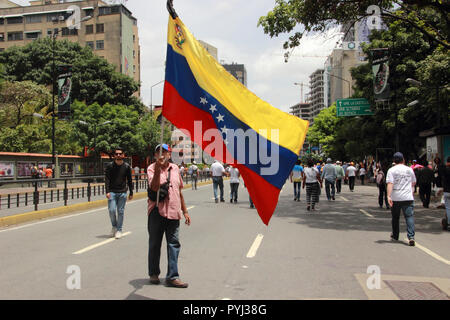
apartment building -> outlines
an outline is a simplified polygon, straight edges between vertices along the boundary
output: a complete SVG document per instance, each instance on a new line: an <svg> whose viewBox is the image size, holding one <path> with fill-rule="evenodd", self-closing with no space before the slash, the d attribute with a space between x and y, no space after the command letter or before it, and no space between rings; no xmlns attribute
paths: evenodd
<svg viewBox="0 0 450 320"><path fill-rule="evenodd" d="M104 58L109 62L116 66L116 70L131 77L140 84L140 50L137 20L123 4L109 5L105 2L97 0L74 1L54 0L48 0L30 1L30 6L21 6L7 0L0 0L0 52L12 46L24 46L32 41L46 37L52 37L53 33L58 32L58 39L65 39L78 43L83 46L89 46L95 54ZM79 29L71 29L66 25L76 11L68 9L73 5L80 9L81 19L91 15L92 18L82 23Z"/></svg>

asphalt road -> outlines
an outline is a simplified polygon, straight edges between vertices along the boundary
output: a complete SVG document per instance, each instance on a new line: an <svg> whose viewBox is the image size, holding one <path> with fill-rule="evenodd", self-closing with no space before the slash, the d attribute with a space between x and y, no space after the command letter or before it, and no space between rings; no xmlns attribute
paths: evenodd
<svg viewBox="0 0 450 320"><path fill-rule="evenodd" d="M226 203L215 204L211 185L204 186L195 191L183 190L192 220L192 226L181 225L180 232L181 247L179 266L180 278L190 284L188 289L178 289L149 284L147 272L147 255L148 245L146 200L136 200L127 203L123 230L126 235L120 241L109 238L111 228L107 209L103 208L0 230L0 299L119 299L248 300L349 299L396 299L402 297L386 281L402 281L411 287L411 283L431 283L450 297L450 233L441 230L440 222L445 210L426 209L416 205L416 247L410 247L404 242L390 242L390 212L377 206L377 189L372 186L357 186L356 192L350 193L346 185L333 203L327 201L323 190L318 212L306 212L305 193L302 189L301 202L294 202L292 184L287 183L280 197L279 205L268 227L263 224L256 211L249 208L247 192L240 183L238 204L229 203L229 183L225 181ZM377 266L381 273L381 287L370 291L366 284L368 266ZM162 280L167 267L166 249L163 243L161 262ZM401 240L406 238L405 221L401 218Z"/></svg>

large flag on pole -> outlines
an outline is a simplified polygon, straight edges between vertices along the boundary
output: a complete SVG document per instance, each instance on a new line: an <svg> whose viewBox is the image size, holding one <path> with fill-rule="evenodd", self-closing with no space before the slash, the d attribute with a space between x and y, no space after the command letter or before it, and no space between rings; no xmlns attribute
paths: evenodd
<svg viewBox="0 0 450 320"><path fill-rule="evenodd" d="M223 68L192 35L180 19L176 15L169 17L166 68L162 115L178 128L186 130L193 141L214 158L237 167L242 176L251 198L263 222L268 225L277 205L280 192L297 160L308 130L309 122L283 112L257 97Z"/></svg>

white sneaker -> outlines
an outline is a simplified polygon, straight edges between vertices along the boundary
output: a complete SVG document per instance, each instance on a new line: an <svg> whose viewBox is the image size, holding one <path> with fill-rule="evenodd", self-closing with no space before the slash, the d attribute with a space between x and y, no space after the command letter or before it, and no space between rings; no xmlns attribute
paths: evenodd
<svg viewBox="0 0 450 320"><path fill-rule="evenodd" d="M122 237L122 233L119 231L118 230L115 234L115 238L118 239L120 239Z"/></svg>
<svg viewBox="0 0 450 320"><path fill-rule="evenodd" d="M110 234L111 237L114 237L117 231L117 228L115 227L113 227Z"/></svg>

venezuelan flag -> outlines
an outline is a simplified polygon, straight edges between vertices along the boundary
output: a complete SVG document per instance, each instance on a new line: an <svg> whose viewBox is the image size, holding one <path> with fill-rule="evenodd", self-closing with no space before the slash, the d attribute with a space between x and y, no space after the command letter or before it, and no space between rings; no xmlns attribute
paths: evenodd
<svg viewBox="0 0 450 320"><path fill-rule="evenodd" d="M297 160L309 126L309 122L283 112L257 97L222 67L193 36L178 17L169 17L166 68L163 103L163 116L178 128L190 131L192 140L213 157L220 161L232 164L240 171L253 202L263 222L268 225L277 205L280 192ZM211 129L220 131L220 141L216 141L224 150L223 155L207 147L212 143L194 135L194 125L196 121L201 123L203 133ZM245 139L238 139L236 132L244 133ZM276 161L268 162L268 156Z"/></svg>

